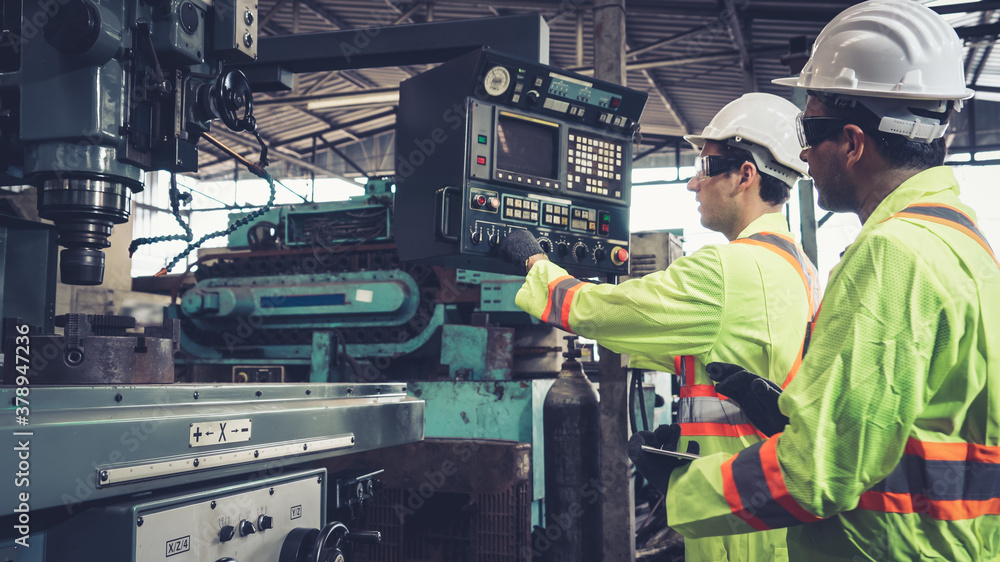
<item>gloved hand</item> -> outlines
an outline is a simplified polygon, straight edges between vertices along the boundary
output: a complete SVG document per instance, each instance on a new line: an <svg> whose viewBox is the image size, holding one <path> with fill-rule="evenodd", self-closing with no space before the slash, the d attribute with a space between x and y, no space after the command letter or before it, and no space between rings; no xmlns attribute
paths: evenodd
<svg viewBox="0 0 1000 562"><path fill-rule="evenodd" d="M677 424L661 425L653 432L643 431L635 433L630 439L627 447L629 456L642 476L654 486L660 492L665 495L668 487L670 474L676 468L690 462L690 460L647 452L642 450L643 445L665 450L676 451L681 435L681 427ZM698 455L701 450L697 442L693 441L688 444L687 453Z"/></svg>
<svg viewBox="0 0 1000 562"><path fill-rule="evenodd" d="M737 365L726 363L714 362L707 365L706 370L710 378L716 382L716 391L735 401L754 425L765 435L770 436L783 431L789 420L778 408L778 399L783 390L772 381L749 372Z"/></svg>
<svg viewBox="0 0 1000 562"><path fill-rule="evenodd" d="M527 273L526 263L529 257L538 254L545 254L538 242L532 234L526 230L518 228L514 230L502 240L499 246L499 250L500 256L505 262L512 263L520 267Z"/></svg>

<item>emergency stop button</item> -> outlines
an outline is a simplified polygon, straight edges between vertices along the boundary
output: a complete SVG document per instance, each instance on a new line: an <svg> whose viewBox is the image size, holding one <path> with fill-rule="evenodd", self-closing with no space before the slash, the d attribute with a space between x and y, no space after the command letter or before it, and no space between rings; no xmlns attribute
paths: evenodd
<svg viewBox="0 0 1000 562"><path fill-rule="evenodd" d="M612 251L611 260L614 265L619 266L623 264L628 260L629 256L627 249L620 247L616 246Z"/></svg>

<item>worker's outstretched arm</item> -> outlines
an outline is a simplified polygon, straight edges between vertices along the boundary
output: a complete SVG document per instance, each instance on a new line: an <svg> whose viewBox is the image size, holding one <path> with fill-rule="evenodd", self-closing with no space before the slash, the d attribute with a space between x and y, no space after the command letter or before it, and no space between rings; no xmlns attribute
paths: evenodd
<svg viewBox="0 0 1000 562"><path fill-rule="evenodd" d="M716 250L707 248L675 261L666 269L618 285L587 283L569 276L564 269L547 260L534 263L516 297L516 306L543 321L579 335L597 340L606 347L618 353L657 354L666 348L674 355L698 355L713 347L720 331L725 303L725 291L721 261Z"/></svg>

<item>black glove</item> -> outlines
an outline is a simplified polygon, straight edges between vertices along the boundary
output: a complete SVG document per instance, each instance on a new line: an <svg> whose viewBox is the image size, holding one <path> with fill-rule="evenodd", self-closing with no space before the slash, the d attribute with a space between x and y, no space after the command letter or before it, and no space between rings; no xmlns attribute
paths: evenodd
<svg viewBox="0 0 1000 562"><path fill-rule="evenodd" d="M499 246L500 257L505 261L519 266L523 270L527 273L526 263L528 258L537 254L544 254L543 250L538 242L532 234L526 230L518 228L509 233L502 241Z"/></svg>
<svg viewBox="0 0 1000 562"><path fill-rule="evenodd" d="M778 408L778 399L783 390L774 382L747 371L738 365L715 362L707 365L706 370L710 378L717 383L715 387L718 393L725 395L735 401L754 425L765 435L770 436L783 431L789 420Z"/></svg>
<svg viewBox="0 0 1000 562"><path fill-rule="evenodd" d="M635 433L628 442L628 455L642 476L664 495L667 491L670 475L674 469L687 463L691 460L642 451L642 445L665 450L676 451L681 435L681 427L677 424L670 425L660 425L654 432L644 431ZM688 444L687 452L696 455L701 451L698 442L693 441Z"/></svg>

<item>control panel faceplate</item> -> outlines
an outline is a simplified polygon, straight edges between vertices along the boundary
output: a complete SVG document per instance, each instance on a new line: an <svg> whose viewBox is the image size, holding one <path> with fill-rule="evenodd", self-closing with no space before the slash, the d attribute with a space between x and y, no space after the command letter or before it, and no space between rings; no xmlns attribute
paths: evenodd
<svg viewBox="0 0 1000 562"><path fill-rule="evenodd" d="M289 480L236 491L226 487L215 493L207 493L194 498L181 498L170 501L136 506L135 559L147 562L198 562L213 561L229 557L244 562L274 562L278 560L282 545L289 532L296 528L320 528L324 522L324 502L326 486L326 470L317 470Z"/></svg>

